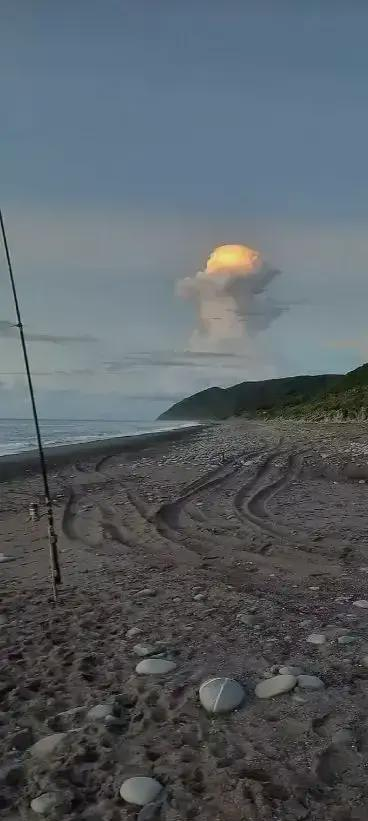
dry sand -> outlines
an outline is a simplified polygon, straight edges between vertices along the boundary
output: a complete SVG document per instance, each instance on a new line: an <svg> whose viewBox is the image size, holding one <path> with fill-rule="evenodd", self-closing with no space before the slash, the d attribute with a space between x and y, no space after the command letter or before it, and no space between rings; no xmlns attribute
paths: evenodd
<svg viewBox="0 0 368 821"><path fill-rule="evenodd" d="M0 553L10 560L0 562L1 603L0 608L0 817L9 820L38 818L30 808L31 801L44 793L52 793L48 818L69 821L119 821L124 818L214 821L355 821L368 819L368 610L353 603L368 598L368 526L368 429L357 425L260 424L237 421L168 439L146 439L138 449L121 441L50 456L63 578L56 607L50 598L45 517L33 525L28 519L29 502L42 502L42 486L34 464L22 459L0 461ZM204 679L218 675L233 677L245 687L245 703L233 713L212 717L201 708L197 692ZM255 685L288 664L323 680L325 687L317 690L296 689L268 700L255 697ZM118 792L124 780L134 775L153 776L165 787L157 804L140 809L124 803ZM176 662L175 669L160 677L137 675L137 643ZM32 744L54 733L66 733L46 759L32 754ZM87 717L88 709L105 704L113 718ZM306 641L311 634L322 634L321 645Z"/></svg>

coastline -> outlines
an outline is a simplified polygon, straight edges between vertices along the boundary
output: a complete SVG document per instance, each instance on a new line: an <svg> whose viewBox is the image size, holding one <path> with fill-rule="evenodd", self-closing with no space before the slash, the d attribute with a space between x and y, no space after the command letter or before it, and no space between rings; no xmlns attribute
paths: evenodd
<svg viewBox="0 0 368 821"><path fill-rule="evenodd" d="M170 792L169 821L192 818L207 821L218 817L239 821L244 817L297 821L307 817L329 821L367 817L344 812L356 802L368 808L368 749L364 744L367 693L368 605L366 599L368 456L365 425L293 426L235 419L228 423L90 443L47 452L50 474L62 578L56 606L50 593L47 526L40 475L23 468L30 455L5 459L20 476L0 486L0 640L2 656L0 756L6 776L1 794L7 820L29 817L30 802L46 793L57 798L61 810L50 815L56 821L133 819L121 803L120 786L130 775L154 773ZM216 716L216 731L199 698L203 683L219 678L234 679L245 691L235 716ZM162 676L142 672L152 656L164 663ZM46 759L34 753L50 738L56 745ZM39 520L29 521L29 504L39 502ZM323 735L311 731L323 715ZM272 687L269 696L258 696L258 687ZM198 741L207 747L198 765ZM254 784L257 814L249 797ZM312 782L304 776L314 761ZM292 689L273 690L286 680Z"/></svg>
<svg viewBox="0 0 368 821"><path fill-rule="evenodd" d="M87 442L45 447L44 449L47 466L50 470L73 462L82 458L87 461L94 458L117 455L127 450L134 452L147 448L153 445L182 439L200 433L206 425L198 423L198 425L153 432L102 439L94 440ZM0 456L0 483L19 478L27 474L40 472L38 449Z"/></svg>

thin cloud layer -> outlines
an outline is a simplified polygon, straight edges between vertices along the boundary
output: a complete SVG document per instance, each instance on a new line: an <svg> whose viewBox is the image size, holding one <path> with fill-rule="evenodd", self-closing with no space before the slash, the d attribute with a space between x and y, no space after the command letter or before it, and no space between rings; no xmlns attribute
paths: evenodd
<svg viewBox="0 0 368 821"><path fill-rule="evenodd" d="M40 333L28 332L25 328L25 336L28 341L49 343L56 344L83 343L94 343L98 341L98 338L88 334L74 335L57 335L45 333ZM18 338L19 332L17 325L5 320L0 320L0 337L5 338Z"/></svg>

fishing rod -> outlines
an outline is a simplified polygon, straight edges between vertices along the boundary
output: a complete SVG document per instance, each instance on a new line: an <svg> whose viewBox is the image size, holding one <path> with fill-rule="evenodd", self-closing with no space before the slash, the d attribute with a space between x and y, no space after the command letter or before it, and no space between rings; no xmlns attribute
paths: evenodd
<svg viewBox="0 0 368 821"><path fill-rule="evenodd" d="M35 428L41 472L43 481L46 509L48 524L48 532L51 578L53 596L55 601L57 597L57 587L61 582L61 574L58 556L58 552L57 537L54 526L54 518L53 509L48 480L47 468L41 434L28 353L21 316L9 248L2 212L0 208L0 221L1 231L5 252L17 320L16 326L19 330L21 344L30 397Z"/></svg>

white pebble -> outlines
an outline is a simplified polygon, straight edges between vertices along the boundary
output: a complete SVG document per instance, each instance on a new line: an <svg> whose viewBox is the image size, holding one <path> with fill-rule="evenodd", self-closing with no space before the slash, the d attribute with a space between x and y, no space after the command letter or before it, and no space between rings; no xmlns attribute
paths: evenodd
<svg viewBox="0 0 368 821"><path fill-rule="evenodd" d="M199 693L200 702L207 712L216 713L223 713L233 710L241 704L245 696L244 688L235 680L225 677L216 677L206 681L200 686Z"/></svg>
<svg viewBox="0 0 368 821"><path fill-rule="evenodd" d="M150 588L145 588L141 590L135 594L140 597L152 597L156 595L156 591L154 589Z"/></svg>
<svg viewBox="0 0 368 821"><path fill-rule="evenodd" d="M307 642L311 644L317 645L321 645L325 643L326 641L326 637L324 634L316 633L312 633L306 640Z"/></svg>
<svg viewBox="0 0 368 821"><path fill-rule="evenodd" d="M92 720L104 720L111 712L111 704L106 704L102 703L94 706L87 711L87 719Z"/></svg>
<svg viewBox="0 0 368 821"><path fill-rule="evenodd" d="M166 659L160 658L146 658L137 664L136 669L136 673L146 675L152 674L156 675L160 674L164 674L168 673L172 671L176 668L176 664L172 661Z"/></svg>
<svg viewBox="0 0 368 821"><path fill-rule="evenodd" d="M40 740L30 747L29 753L36 758L41 759L46 758L53 753L56 748L60 745L62 741L66 738L67 734L65 733L56 733L45 737Z"/></svg>
<svg viewBox="0 0 368 821"><path fill-rule="evenodd" d="M284 675L292 675L298 677L298 676L303 674L303 670L301 668L294 666L282 666L278 668L278 673Z"/></svg>
<svg viewBox="0 0 368 821"><path fill-rule="evenodd" d="M63 804L63 800L56 793L48 792L44 793L32 800L30 805L32 810L37 814L42 815L46 815L52 812L59 805Z"/></svg>
<svg viewBox="0 0 368 821"><path fill-rule="evenodd" d="M358 600L353 602L353 605L361 609L368 609L368 600Z"/></svg>
<svg viewBox="0 0 368 821"><path fill-rule="evenodd" d="M133 777L125 780L120 789L120 796L128 803L140 806L144 806L149 803L153 802L159 795L162 790L162 785L155 779L148 777Z"/></svg>
<svg viewBox="0 0 368 821"><path fill-rule="evenodd" d="M270 679L268 679L258 683L255 690L257 697L263 699L267 699L290 691L296 686L297 678L293 675L283 674L285 675L278 675Z"/></svg>

